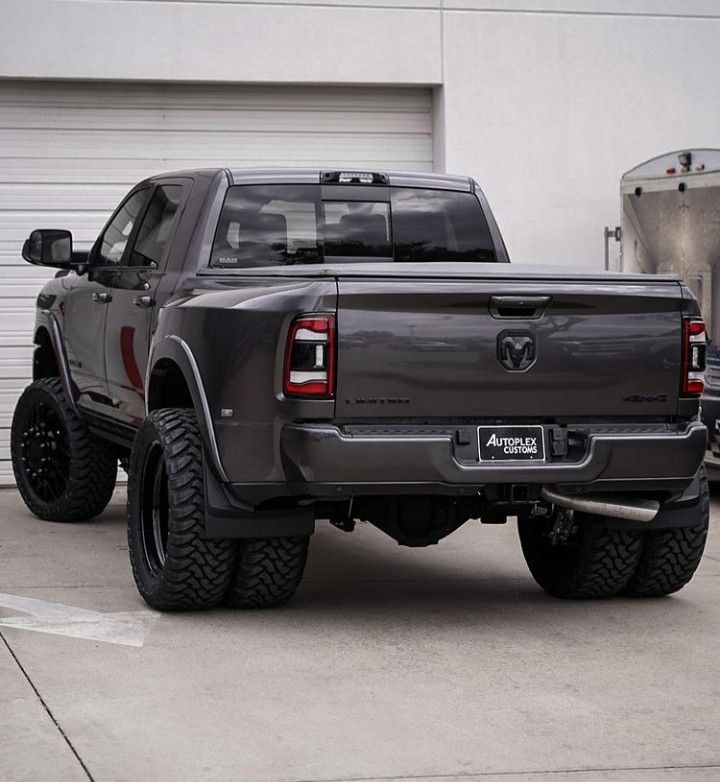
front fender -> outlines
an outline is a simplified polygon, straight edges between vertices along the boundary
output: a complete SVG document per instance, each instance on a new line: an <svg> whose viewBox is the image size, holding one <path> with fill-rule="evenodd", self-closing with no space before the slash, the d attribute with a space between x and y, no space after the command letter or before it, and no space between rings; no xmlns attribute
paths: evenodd
<svg viewBox="0 0 720 782"><path fill-rule="evenodd" d="M56 365L66 399L73 411L77 413L76 400L76 389L72 381L69 366L68 359L62 334L59 324L54 314L48 308L38 311L35 330L36 338L39 331L44 328L48 334L55 357Z"/></svg>

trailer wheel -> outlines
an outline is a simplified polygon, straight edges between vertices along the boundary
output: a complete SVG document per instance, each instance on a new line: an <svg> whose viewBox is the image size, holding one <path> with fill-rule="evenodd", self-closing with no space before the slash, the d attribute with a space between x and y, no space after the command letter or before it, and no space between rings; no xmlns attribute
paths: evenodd
<svg viewBox="0 0 720 782"><path fill-rule="evenodd" d="M199 609L213 607L221 602L230 584L235 558L235 544L230 541L204 538L205 518L202 442L194 411L187 409L160 409L150 413L138 430L131 455L128 486L128 543L133 574L140 594L151 607L161 610Z"/></svg>
<svg viewBox="0 0 720 782"><path fill-rule="evenodd" d="M657 597L671 594L683 588L692 578L701 560L708 532L710 499L706 469L702 467L699 474L700 482L700 500L696 508L698 525L693 527L651 531L644 534L642 555L637 569L633 577L624 589L625 594L635 597Z"/></svg>
<svg viewBox="0 0 720 782"><path fill-rule="evenodd" d="M114 448L91 433L87 424L67 403L61 382L58 378L45 378L36 381L27 387L19 399L13 416L11 432L11 452L13 468L18 488L27 507L40 519L58 522L76 522L88 520L100 514L110 501L116 481L118 459Z"/></svg>
<svg viewBox="0 0 720 782"><path fill-rule="evenodd" d="M234 580L226 599L227 604L236 608L270 608L279 606L287 602L294 594L302 578L306 562L309 543L309 536L298 536L248 540L242 541L239 546Z"/></svg>
<svg viewBox="0 0 720 782"><path fill-rule="evenodd" d="M559 598L572 599L598 599L611 597L619 593L630 581L637 567L642 551L642 532L606 529L600 517L576 512L573 528L566 542L554 542L552 532L555 525L555 516L548 519L519 518L519 534L524 557L534 578L546 593Z"/></svg>

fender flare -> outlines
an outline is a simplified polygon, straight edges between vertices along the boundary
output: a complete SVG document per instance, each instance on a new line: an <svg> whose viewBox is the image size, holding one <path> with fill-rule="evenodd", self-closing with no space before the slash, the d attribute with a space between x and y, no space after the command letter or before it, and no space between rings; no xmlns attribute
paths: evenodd
<svg viewBox="0 0 720 782"><path fill-rule="evenodd" d="M55 316L50 310L45 309L40 312L47 320L46 324L40 323L35 331L35 337L39 330L44 327L48 334L55 357L61 382L66 399L73 412L77 414L76 395L75 388L72 382L66 350L64 341L60 327Z"/></svg>
<svg viewBox="0 0 720 782"><path fill-rule="evenodd" d="M227 483L229 480L222 464L212 421L211 413L199 367L190 347L181 337L171 334L152 345L147 367L145 382L146 414L149 414L150 379L154 368L161 359L171 359L180 369L190 392L206 452L220 480Z"/></svg>

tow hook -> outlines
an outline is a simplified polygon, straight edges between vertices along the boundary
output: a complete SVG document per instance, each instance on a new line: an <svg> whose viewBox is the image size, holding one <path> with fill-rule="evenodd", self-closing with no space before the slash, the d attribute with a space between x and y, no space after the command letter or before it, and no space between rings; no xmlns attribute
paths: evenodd
<svg viewBox="0 0 720 782"><path fill-rule="evenodd" d="M353 515L354 496L350 500L347 510L347 515L331 515L329 519L331 524L342 531L349 533L355 531L356 522Z"/></svg>

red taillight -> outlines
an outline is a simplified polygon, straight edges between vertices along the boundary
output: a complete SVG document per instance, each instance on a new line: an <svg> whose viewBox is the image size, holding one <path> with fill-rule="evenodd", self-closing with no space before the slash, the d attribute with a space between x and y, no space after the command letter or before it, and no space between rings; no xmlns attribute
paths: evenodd
<svg viewBox="0 0 720 782"><path fill-rule="evenodd" d="M697 319L685 318L683 322L683 364L682 387L681 392L683 396L698 396L702 394L704 389L703 374L705 370L706 346L706 333L704 321Z"/></svg>
<svg viewBox="0 0 720 782"><path fill-rule="evenodd" d="M291 323L286 344L284 372L284 393L289 396L324 398L333 398L335 382L335 315L301 315Z"/></svg>

